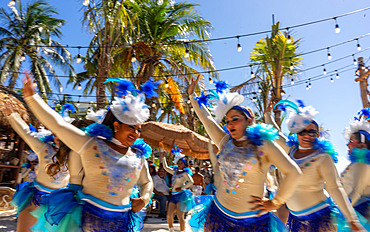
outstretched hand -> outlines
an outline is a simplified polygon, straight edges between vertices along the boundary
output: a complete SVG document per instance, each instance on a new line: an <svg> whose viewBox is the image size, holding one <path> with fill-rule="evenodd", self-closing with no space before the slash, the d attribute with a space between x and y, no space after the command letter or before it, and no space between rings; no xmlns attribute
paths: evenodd
<svg viewBox="0 0 370 232"><path fill-rule="evenodd" d="M271 100L266 109L266 112L271 112L272 111L274 106L276 103L276 101L272 100Z"/></svg>
<svg viewBox="0 0 370 232"><path fill-rule="evenodd" d="M145 205L145 203L143 199L139 198L133 198L129 199L131 200L131 206L132 212L136 213L140 211Z"/></svg>
<svg viewBox="0 0 370 232"><path fill-rule="evenodd" d="M352 231L357 231L364 232L366 231L364 227L363 229L363 226L357 221L351 221L350 223Z"/></svg>
<svg viewBox="0 0 370 232"><path fill-rule="evenodd" d="M23 78L23 85L24 83L23 94L24 98L34 95L34 90L32 86L33 82L32 78L31 78L29 73L25 73L26 78Z"/></svg>
<svg viewBox="0 0 370 232"><path fill-rule="evenodd" d="M188 94L190 95L194 93L195 91L195 89L198 83L200 76L200 75L199 73L197 77L194 81L194 79L192 76L191 82L188 88Z"/></svg>

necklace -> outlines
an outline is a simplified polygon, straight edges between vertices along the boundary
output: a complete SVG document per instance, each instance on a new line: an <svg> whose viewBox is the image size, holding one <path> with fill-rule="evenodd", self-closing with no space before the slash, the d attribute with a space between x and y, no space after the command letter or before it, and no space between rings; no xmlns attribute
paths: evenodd
<svg viewBox="0 0 370 232"><path fill-rule="evenodd" d="M123 145L120 141L115 138L112 138L110 141L116 145L123 148L127 148L127 146Z"/></svg>
<svg viewBox="0 0 370 232"><path fill-rule="evenodd" d="M304 148L300 146L299 145L299 150L308 150L312 149L312 147Z"/></svg>
<svg viewBox="0 0 370 232"><path fill-rule="evenodd" d="M236 139L236 141L240 141L247 140L247 136L243 135L245 136L240 137L242 138Z"/></svg>

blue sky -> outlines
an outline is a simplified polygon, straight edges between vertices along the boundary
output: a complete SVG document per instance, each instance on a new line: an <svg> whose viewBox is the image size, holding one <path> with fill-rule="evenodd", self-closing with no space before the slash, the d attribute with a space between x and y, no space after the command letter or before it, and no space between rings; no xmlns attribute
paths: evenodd
<svg viewBox="0 0 370 232"><path fill-rule="evenodd" d="M280 22L281 28L336 16L370 6L368 1L362 0L317 0L303 1L283 0L279 1L273 0L201 0L197 1L192 0L188 2L199 4L198 10L202 16L213 24L214 28L211 32L212 38L238 35L267 30L271 28L273 13L276 21ZM304 84L285 88L286 93L285 98L290 100L301 99L308 105L312 105L320 112L316 118L330 134L330 138L337 148L341 156L339 169L343 169L345 155L347 152L346 141L343 137L344 129L362 107L359 84L354 81L354 69L340 74L340 78L331 83L330 77L317 81L312 81L312 88L307 91ZM341 30L339 34L334 33L334 20L292 29L293 38L302 38L299 50L302 53L326 47L361 36L370 32L370 10L337 19ZM239 38L243 49L239 54L236 50L237 39L215 41L210 44L210 49L214 58L215 66L219 69L244 65L248 63L250 54L256 42L265 35L261 35ZM81 22L82 14L80 10L82 6L82 1L72 0L55 1L47 1L56 7L60 13L60 17L68 21L62 31L64 35L60 41L64 45L88 45L90 37L87 29L82 28ZM244 68L231 71L220 72L220 78L227 81L232 85L237 85L249 79L250 75L250 68ZM323 51L303 56L302 70L328 62L326 49ZM356 53L356 42L352 42L330 49L332 60ZM344 67L353 63L354 58L350 57L326 66L328 72ZM322 74L322 67L299 74L298 79L306 79ZM358 40L363 49L369 47L370 36ZM367 61L370 54L369 50L359 54ZM83 71L82 64L75 64L76 71ZM0 6L5 8L8 1L1 1ZM77 55L77 49L71 49L72 54ZM245 104L252 106L252 102L248 99ZM72 91L67 88L63 91L70 94ZM73 91L75 95L77 90Z"/></svg>

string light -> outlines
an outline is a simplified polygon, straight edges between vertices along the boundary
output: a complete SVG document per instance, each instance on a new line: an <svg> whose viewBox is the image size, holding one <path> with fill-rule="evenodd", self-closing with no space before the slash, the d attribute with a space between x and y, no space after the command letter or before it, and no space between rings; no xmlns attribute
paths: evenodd
<svg viewBox="0 0 370 232"><path fill-rule="evenodd" d="M327 71L324 64L323 67L323 74L326 75L327 73Z"/></svg>
<svg viewBox="0 0 370 232"><path fill-rule="evenodd" d="M189 50L187 47L185 51L184 57L187 58L189 57ZM186 48L188 44L188 43L187 41L185 44Z"/></svg>
<svg viewBox="0 0 370 232"><path fill-rule="evenodd" d="M187 104L190 104L191 103L190 98L188 101L187 99Z"/></svg>
<svg viewBox="0 0 370 232"><path fill-rule="evenodd" d="M255 95L252 99L253 102L257 102L257 97Z"/></svg>
<svg viewBox="0 0 370 232"><path fill-rule="evenodd" d="M261 93L262 91L261 87L260 86L260 82L257 82L258 88L258 92Z"/></svg>
<svg viewBox="0 0 370 232"><path fill-rule="evenodd" d="M77 63L81 63L82 59L81 60L80 49L82 47L78 47L78 54L76 60Z"/></svg>
<svg viewBox="0 0 370 232"><path fill-rule="evenodd" d="M89 0L84 0L83 4L84 6L88 6L89 4Z"/></svg>
<svg viewBox="0 0 370 232"><path fill-rule="evenodd" d="M361 47L359 43L359 39L357 37L356 41L357 39L357 50L360 51L361 51Z"/></svg>
<svg viewBox="0 0 370 232"><path fill-rule="evenodd" d="M356 67L357 64L357 61L354 56L354 54L352 54L353 59L353 63Z"/></svg>
<svg viewBox="0 0 370 232"><path fill-rule="evenodd" d="M162 108L161 111L162 115L164 112L164 110Z"/></svg>
<svg viewBox="0 0 370 232"><path fill-rule="evenodd" d="M253 77L254 79L255 75L252 69L252 66L250 66L251 72L250 73L252 79Z"/></svg>
<svg viewBox="0 0 370 232"><path fill-rule="evenodd" d="M242 47L240 43L239 36L237 36L238 43L237 46L237 52L241 52L242 51Z"/></svg>
<svg viewBox="0 0 370 232"><path fill-rule="evenodd" d="M339 74L337 70L335 70L336 74L336 79L339 79Z"/></svg>
<svg viewBox="0 0 370 232"><path fill-rule="evenodd" d="M35 81L32 85L33 87L37 87L37 83Z"/></svg>
<svg viewBox="0 0 370 232"><path fill-rule="evenodd" d="M165 88L168 88L169 86L168 82L169 81L165 80Z"/></svg>
<svg viewBox="0 0 370 232"><path fill-rule="evenodd" d="M82 88L80 83L79 82L77 89L77 90L81 90L81 88Z"/></svg>
<svg viewBox="0 0 370 232"><path fill-rule="evenodd" d="M11 0L10 2L9 0L8 7L10 7L11 8L15 6L16 1L15 0Z"/></svg>
<svg viewBox="0 0 370 232"><path fill-rule="evenodd" d="M156 106L156 104L154 103L152 103L152 107L155 108Z"/></svg>
<svg viewBox="0 0 370 232"><path fill-rule="evenodd" d="M131 62L134 62L132 63L136 62L137 59L136 58L135 52L133 52L131 58Z"/></svg>
<svg viewBox="0 0 370 232"><path fill-rule="evenodd" d="M158 0L157 3L158 5L162 5L163 4L163 0Z"/></svg>
<svg viewBox="0 0 370 232"><path fill-rule="evenodd" d="M291 78L291 85L294 85L294 80L295 79Z"/></svg>
<svg viewBox="0 0 370 232"><path fill-rule="evenodd" d="M337 22L337 18L335 17L334 19L336 24L335 25L335 31L336 33L340 33L340 29L338 23Z"/></svg>
<svg viewBox="0 0 370 232"><path fill-rule="evenodd" d="M26 57L26 54L24 52L20 58L21 63L22 62L25 61Z"/></svg>
<svg viewBox="0 0 370 232"><path fill-rule="evenodd" d="M290 68L291 72L293 69L293 65L292 58L290 58Z"/></svg>
<svg viewBox="0 0 370 232"><path fill-rule="evenodd" d="M330 80L331 83L334 83L334 79L332 77Z"/></svg>
<svg viewBox="0 0 370 232"><path fill-rule="evenodd" d="M329 47L327 47L327 54L328 60L331 60L332 59L329 49Z"/></svg>
<svg viewBox="0 0 370 232"><path fill-rule="evenodd" d="M213 82L213 81L211 77L210 72L208 72L209 76L209 82L212 86Z"/></svg>
<svg viewBox="0 0 370 232"><path fill-rule="evenodd" d="M289 30L288 32L287 39L287 43L291 43L292 41L291 35L289 34Z"/></svg>

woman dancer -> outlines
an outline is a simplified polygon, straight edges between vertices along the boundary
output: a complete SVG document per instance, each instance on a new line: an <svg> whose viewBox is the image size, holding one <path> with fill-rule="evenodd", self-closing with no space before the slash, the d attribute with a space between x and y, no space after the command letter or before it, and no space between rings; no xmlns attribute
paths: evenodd
<svg viewBox="0 0 370 232"><path fill-rule="evenodd" d="M183 232L185 231L185 213L189 211L194 205L193 196L192 192L188 189L192 186L194 182L191 176L192 172L188 165L184 155L180 153L183 150L176 148L171 150L174 155L174 164L178 164L171 168L167 165L166 158L166 152L161 153L161 161L165 170L172 175L172 190L167 212L167 220L169 227L169 231L172 232L174 231L173 224L175 212L179 220L180 226L180 230Z"/></svg>
<svg viewBox="0 0 370 232"><path fill-rule="evenodd" d="M333 147L328 141L318 139L320 133L318 123L312 119L318 112L310 106L305 106L302 101L298 101L300 105L298 106L292 102L284 100L277 103L275 107L281 104L280 109L285 110L289 107L293 109L287 120L288 129L294 134L290 136L287 143L290 148L285 147L289 152L290 157L299 165L304 175L299 178L299 184L293 195L288 199L286 204L290 211L288 223L289 228L291 232L322 231L335 231L344 229L345 225L339 221L339 226L336 226L331 216L334 211L333 205L324 192L324 189L328 192L340 209L350 223L353 231L363 231L360 225L353 209L350 205L346 195L340 183L338 173L334 164L336 152Z"/></svg>
<svg viewBox="0 0 370 232"><path fill-rule="evenodd" d="M349 158L351 162L347 168L342 173L342 179L343 186L355 210L363 216L367 221L367 226L370 227L370 151L370 123L366 120L369 120L370 112L369 107L360 111L358 116L355 121L351 123L349 127L346 128L345 134L345 138L349 140L347 145L349 149Z"/></svg>
<svg viewBox="0 0 370 232"><path fill-rule="evenodd" d="M56 154L56 150L59 144L58 139L52 135L50 131L43 130L43 131L38 138L36 133L32 133L27 125L23 120L19 114L14 112L11 102L8 102L6 98L4 103L2 101L9 123L16 132L28 145L37 155L39 161L38 168L36 172L36 179L32 182L25 182L18 185L16 194L13 196L12 205L16 207L18 216L17 225L17 231L21 232L26 231L31 231L30 229L37 220L30 213L39 206L41 197L47 195L54 190L66 187L68 183L69 177L68 171L65 169L60 170L59 174L52 177L47 174L46 168L52 161L52 157Z"/></svg>
<svg viewBox="0 0 370 232"><path fill-rule="evenodd" d="M205 107L206 103L203 93L197 103L194 91L199 78L195 81L193 80L188 90L193 108L205 127L208 134L221 151L217 158L212 152L210 153L215 179L215 184L217 191L214 199L208 207L204 205L204 209L196 209L190 221L193 230L203 231L283 231L285 227L270 211L275 210L287 200L294 192L300 172L298 167L273 140L277 135L277 131L263 124L255 124L254 112L249 108L238 105L244 101L244 97L236 93L229 93L225 82L216 82L216 89L219 101L214 111L216 115L216 122ZM267 200L263 198L265 187L266 176L270 165L275 165L284 173L285 177L275 198ZM226 127L229 133L225 132L218 124L226 114ZM198 102L202 104L200 109Z"/></svg>
<svg viewBox="0 0 370 232"><path fill-rule="evenodd" d="M24 81L24 89L23 93L26 101L30 108L42 123L56 133L65 144L80 155L85 174L82 184L83 188L78 194L79 199L83 201L83 205L72 204L67 213L73 214L79 211L81 215L80 218L72 218L76 228L70 228L72 223L67 223L68 231L77 231L80 227L84 231L139 231L142 225L136 213L148 203L152 194L153 186L145 158L151 150L149 146L143 143L135 143L140 134L140 124L148 119L149 111L145 104L145 97L143 93L138 94L132 83L126 80L121 80L125 94L124 98L116 98L106 115L102 124L93 124L88 127L85 132L65 122L33 91L31 79L27 77ZM130 198L134 184L140 188L140 198Z"/></svg>

